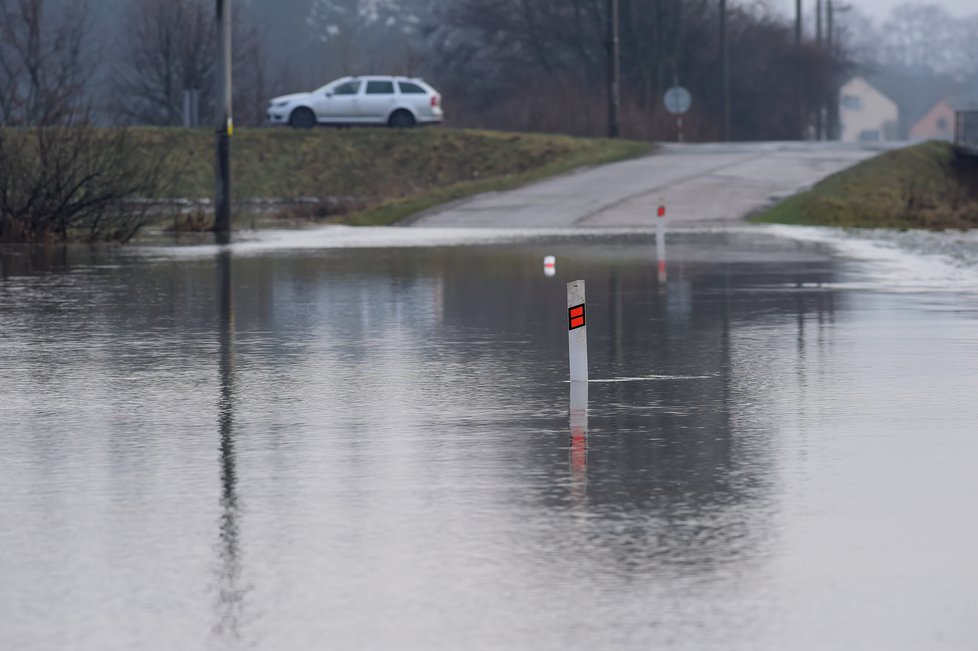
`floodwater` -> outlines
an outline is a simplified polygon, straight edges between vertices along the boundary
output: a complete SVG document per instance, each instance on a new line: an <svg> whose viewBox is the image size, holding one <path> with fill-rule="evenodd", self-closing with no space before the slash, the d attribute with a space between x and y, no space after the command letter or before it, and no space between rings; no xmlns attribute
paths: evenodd
<svg viewBox="0 0 978 651"><path fill-rule="evenodd" d="M821 230L753 229L676 232L669 239L667 268L659 272L650 233L565 236L542 233L522 240L483 233L326 229L312 233L269 233L233 247L132 247L109 252L3 250L0 256L0 648L13 650L334 649L354 650L575 649L803 650L808 649L975 649L978 642L978 240L969 236L906 234L855 236ZM587 415L568 413L566 283L585 279L591 376ZM557 274L546 278L541 261L557 256Z"/></svg>

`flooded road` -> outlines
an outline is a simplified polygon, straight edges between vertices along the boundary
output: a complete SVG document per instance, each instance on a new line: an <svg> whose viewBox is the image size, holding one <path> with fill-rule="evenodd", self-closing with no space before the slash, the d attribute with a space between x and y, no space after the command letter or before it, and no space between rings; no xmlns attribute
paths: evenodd
<svg viewBox="0 0 978 651"><path fill-rule="evenodd" d="M527 234L521 240L480 233L324 230L318 236L275 234L232 247L138 247L108 253L2 251L0 258L0 414L0 649L752 649L973 649L978 642L978 402L978 241L937 235L838 240L831 230L741 229L672 233L666 272L660 275L650 234ZM587 417L570 431L565 282L587 280L591 378ZM549 253L557 258L557 275L545 277L541 260Z"/></svg>

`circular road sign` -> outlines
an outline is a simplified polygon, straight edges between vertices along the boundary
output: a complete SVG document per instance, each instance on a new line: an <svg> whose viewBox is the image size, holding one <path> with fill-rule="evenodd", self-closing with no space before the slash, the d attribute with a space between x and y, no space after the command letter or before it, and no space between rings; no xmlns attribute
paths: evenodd
<svg viewBox="0 0 978 651"><path fill-rule="evenodd" d="M685 114L689 109L692 102L692 97L688 90L683 87L677 85L672 87L667 90L664 96L664 103L667 110L673 114Z"/></svg>

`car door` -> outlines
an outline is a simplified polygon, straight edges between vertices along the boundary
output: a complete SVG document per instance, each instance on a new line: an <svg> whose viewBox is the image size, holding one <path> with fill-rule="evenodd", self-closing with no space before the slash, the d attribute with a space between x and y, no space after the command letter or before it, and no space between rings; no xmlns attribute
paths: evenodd
<svg viewBox="0 0 978 651"><path fill-rule="evenodd" d="M428 92L422 87L415 83L407 81L399 81L398 83L400 94L400 105L409 106L413 112L420 120L430 116L432 107Z"/></svg>
<svg viewBox="0 0 978 651"><path fill-rule="evenodd" d="M358 122L360 117L358 102L359 92L362 86L362 80L351 80L329 88L317 99L316 104L317 116L320 122L335 123Z"/></svg>
<svg viewBox="0 0 978 651"><path fill-rule="evenodd" d="M364 120L373 123L384 123L395 106L396 98L393 80L367 80L365 92L361 95L359 105L360 113Z"/></svg>

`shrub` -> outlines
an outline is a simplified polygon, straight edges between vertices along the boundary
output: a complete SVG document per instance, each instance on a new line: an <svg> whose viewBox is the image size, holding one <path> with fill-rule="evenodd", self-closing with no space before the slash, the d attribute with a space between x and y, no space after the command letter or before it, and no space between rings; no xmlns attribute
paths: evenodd
<svg viewBox="0 0 978 651"><path fill-rule="evenodd" d="M127 130L103 130L85 125L0 129L0 241L12 242L73 241L129 241L152 216L153 201L163 190L163 160L136 155L138 145Z"/></svg>

